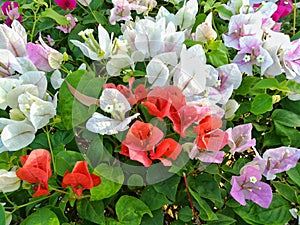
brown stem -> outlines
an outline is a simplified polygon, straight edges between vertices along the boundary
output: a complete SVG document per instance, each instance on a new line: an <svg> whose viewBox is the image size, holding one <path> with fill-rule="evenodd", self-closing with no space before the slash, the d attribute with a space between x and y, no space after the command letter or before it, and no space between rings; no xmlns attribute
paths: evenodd
<svg viewBox="0 0 300 225"><path fill-rule="evenodd" d="M198 212L195 210L192 199L189 189L188 183L187 182L186 175L184 172L183 175L185 186L187 191L188 199L189 199L191 208L195 218L195 221L197 225L201 225L200 218L199 220Z"/></svg>

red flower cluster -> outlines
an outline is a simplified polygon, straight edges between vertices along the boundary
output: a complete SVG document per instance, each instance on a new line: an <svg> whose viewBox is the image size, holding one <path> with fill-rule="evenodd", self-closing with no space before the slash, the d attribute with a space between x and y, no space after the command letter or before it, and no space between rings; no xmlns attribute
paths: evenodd
<svg viewBox="0 0 300 225"><path fill-rule="evenodd" d="M130 159L138 161L142 163L145 167L149 167L152 163L152 160L159 159L166 166L170 166L172 165L171 161L166 158L174 159L175 161L181 151L181 146L177 142L170 138L164 139L161 143L160 141L163 137L163 132L159 129L151 124L138 121L136 121L131 127L128 132L126 138L122 143L122 149L120 153L126 156L130 157Z"/></svg>
<svg viewBox="0 0 300 225"><path fill-rule="evenodd" d="M165 88L156 87L148 93L147 97L146 102L142 103L148 108L150 114L156 116L161 119L167 117L173 122L175 131L185 138L186 136L186 129L192 124L197 122L206 116L207 116L210 111L209 107L201 107L194 105L186 105L186 99L182 92L178 87L174 86L169 86Z"/></svg>
<svg viewBox="0 0 300 225"><path fill-rule="evenodd" d="M37 191L33 195L33 197L50 194L48 186L48 181L52 174L51 165L50 167L51 160L51 156L48 150L42 149L37 149L32 151L29 155L21 156L21 163L23 167L17 170L16 173L19 178L33 184L38 184L33 188ZM89 173L86 161L80 161L76 163L72 173L66 172L63 179L62 186L63 187L70 185L77 196L80 197L82 193L83 189L89 189L100 184L101 180L99 176Z"/></svg>
<svg viewBox="0 0 300 225"><path fill-rule="evenodd" d="M194 130L197 135L195 143L195 147L203 150L218 151L224 147L228 141L228 134L220 129L222 125L221 119L215 116L211 116L211 108L192 104L187 104L185 96L177 86L169 86L162 88L158 86L154 88L148 93L143 85L138 85L133 94L132 87L134 77L129 82L129 89L123 85L106 84L104 88L115 88L121 92L131 104L136 104L140 102L147 108L150 114L161 120L168 118L172 121L174 130L184 138L186 138L186 131L194 122L199 124ZM174 140L170 138L163 139L163 132L152 124L136 121L130 128L124 141L123 140L120 154L127 156L131 159L140 162L147 168L152 164L152 160L160 160L166 166L172 166L171 160L176 160L182 149L181 145Z"/></svg>
<svg viewBox="0 0 300 225"><path fill-rule="evenodd" d="M65 174L62 183L62 187L71 186L75 194L79 197L81 196L83 190L86 189L90 189L95 186L99 185L101 182L101 180L99 176L92 174L89 173L86 161L77 161L71 173L67 172Z"/></svg>
<svg viewBox="0 0 300 225"><path fill-rule="evenodd" d="M224 147L228 142L228 133L220 129L218 129L222 127L222 121L219 117L207 116L199 122L198 126L194 128L195 133L199 134L196 140L196 145L201 149L213 151L218 151Z"/></svg>
<svg viewBox="0 0 300 225"><path fill-rule="evenodd" d="M36 149L31 152L30 155L22 156L21 157L21 163L23 167L17 170L16 173L18 177L22 180L24 180L30 183L35 183L39 184L35 188L36 192L33 195L33 197L50 194L50 193L48 189L48 179L51 177L52 173L50 165L51 161L51 157L49 152L47 150L43 149Z"/></svg>

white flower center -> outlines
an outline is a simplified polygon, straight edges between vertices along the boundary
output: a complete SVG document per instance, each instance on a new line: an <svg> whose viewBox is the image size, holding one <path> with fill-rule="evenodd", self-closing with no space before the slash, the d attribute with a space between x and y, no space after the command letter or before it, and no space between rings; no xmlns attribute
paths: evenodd
<svg viewBox="0 0 300 225"><path fill-rule="evenodd" d="M25 108L28 112L30 109L30 105L29 104L25 104Z"/></svg>
<svg viewBox="0 0 300 225"><path fill-rule="evenodd" d="M113 111L114 109L113 105L106 105L105 109L103 110L108 113L114 112Z"/></svg>
<svg viewBox="0 0 300 225"><path fill-rule="evenodd" d="M243 59L243 61L247 63L247 61L248 63L251 59L250 55L245 55Z"/></svg>
<svg viewBox="0 0 300 225"><path fill-rule="evenodd" d="M217 80L216 83L217 88L218 87L221 86L221 82L222 84L221 80Z"/></svg>
<svg viewBox="0 0 300 225"><path fill-rule="evenodd" d="M260 55L259 56L258 55L256 59L258 63L263 63L264 61L264 56Z"/></svg>
<svg viewBox="0 0 300 225"><path fill-rule="evenodd" d="M123 103L118 103L117 105L116 103L115 110L116 110L120 112L123 112L125 109L125 107Z"/></svg>
<svg viewBox="0 0 300 225"><path fill-rule="evenodd" d="M256 177L252 176L250 178L250 182L254 184L257 182L257 181Z"/></svg>

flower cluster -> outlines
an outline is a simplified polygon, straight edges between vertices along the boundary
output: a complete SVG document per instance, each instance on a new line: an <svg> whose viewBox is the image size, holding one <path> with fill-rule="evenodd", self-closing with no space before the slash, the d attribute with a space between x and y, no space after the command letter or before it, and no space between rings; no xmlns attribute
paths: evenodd
<svg viewBox="0 0 300 225"><path fill-rule="evenodd" d="M15 172L19 179L26 181L33 184L38 185L33 187L36 192L32 195L35 197L50 194L49 190L48 181L52 174L51 165L51 157L49 151L42 149L35 149L30 154L21 157L22 168L19 169ZM62 187L71 186L75 194L79 197L81 196L84 189L89 189L100 184L101 180L99 176L89 173L86 161L78 161L75 165L71 173L67 171L64 176L62 182Z"/></svg>
<svg viewBox="0 0 300 225"><path fill-rule="evenodd" d="M271 203L272 199L272 190L270 186L266 183L259 181L262 179L262 175L266 177L267 180L272 180L276 178L275 174L286 171L295 166L300 158L300 150L298 149L287 147L281 147L274 149L269 149L265 151L262 158L257 154L256 158L251 162L245 165L240 171L241 175L239 176L233 176L231 181L232 185L231 194L241 205L246 205L245 199L249 199L253 201L262 207L268 208Z"/></svg>
<svg viewBox="0 0 300 225"><path fill-rule="evenodd" d="M2 128L1 139L3 146L0 151L1 152L7 150L12 151L16 151L29 145L34 140L36 132L48 124L50 119L56 115L56 109L57 101L56 96L52 99L50 95L46 93L47 87L47 80L44 72L38 71L27 71L17 78L0 78L1 102L0 108L4 110L9 108L9 114L10 118L1 118L0 123Z"/></svg>
<svg viewBox="0 0 300 225"><path fill-rule="evenodd" d="M286 23L292 11L296 19L296 5L290 0L269 1L251 0L219 2L215 1L179 0L161 1L149 0L116 0L99 2L88 0L56 0L48 2L31 0L24 5L19 2L6 2L1 6L0 46L0 215L5 215L4 223L8 224L26 215L25 224L48 215L55 223L112 224L162 224L161 215L169 215L169 211L175 210L174 223L178 220L189 224L212 223L219 220L234 224L242 220L250 224L280 224L286 224L299 208L299 186L300 132L300 101L300 44L299 33L295 34L297 24ZM275 215L267 219L264 213L276 208L282 204L282 216ZM29 200L39 196L45 197Z"/></svg>
<svg viewBox="0 0 300 225"><path fill-rule="evenodd" d="M226 46L234 48L239 51L232 61L237 64L242 72L252 75L253 65L259 66L262 74L269 77L273 77L281 74L285 72L287 79L297 79L300 74L298 63L299 59L297 48L299 48L299 40L290 41L290 36L280 32L280 28L281 24L275 23L279 18L288 15L291 11L291 2L287 1L286 5L282 7L283 1L279 3L278 10L275 4L270 2L268 5L262 5L259 7L253 7L252 13L239 14L231 16L229 23L228 32L223 35L224 41Z"/></svg>
<svg viewBox="0 0 300 225"><path fill-rule="evenodd" d="M14 20L19 20L17 21L22 22L22 16L19 12L18 10L19 6L18 2L12 2L8 1L10 2L6 2L2 5L1 9L4 16L7 16L7 18L5 22L8 26L10 26Z"/></svg>

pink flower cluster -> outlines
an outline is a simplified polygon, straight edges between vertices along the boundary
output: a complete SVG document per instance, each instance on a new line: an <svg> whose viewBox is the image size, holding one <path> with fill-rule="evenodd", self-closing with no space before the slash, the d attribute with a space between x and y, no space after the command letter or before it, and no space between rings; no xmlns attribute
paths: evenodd
<svg viewBox="0 0 300 225"><path fill-rule="evenodd" d="M22 22L22 15L19 13L18 8L19 10L19 6L18 2L13 2L7 1L9 2L4 2L4 3L1 8L3 15L7 16L7 18L5 22L8 26L12 26L11 25L13 21L14 20L19 20L17 21Z"/></svg>

